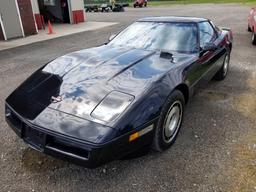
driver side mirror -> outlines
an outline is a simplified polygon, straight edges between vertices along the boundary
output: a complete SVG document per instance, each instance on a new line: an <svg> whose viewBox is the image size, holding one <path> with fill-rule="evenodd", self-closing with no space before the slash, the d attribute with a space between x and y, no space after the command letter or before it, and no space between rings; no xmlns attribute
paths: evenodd
<svg viewBox="0 0 256 192"><path fill-rule="evenodd" d="M217 48L217 46L213 43L207 43L202 47L202 51L204 52L211 51L215 51Z"/></svg>
<svg viewBox="0 0 256 192"><path fill-rule="evenodd" d="M109 42L115 38L116 36L116 34L112 34L109 38L109 40L108 38Z"/></svg>

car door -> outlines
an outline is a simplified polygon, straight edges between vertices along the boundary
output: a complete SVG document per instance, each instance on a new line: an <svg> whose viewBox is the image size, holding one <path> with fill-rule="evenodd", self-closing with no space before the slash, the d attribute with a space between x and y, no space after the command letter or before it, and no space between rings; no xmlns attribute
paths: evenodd
<svg viewBox="0 0 256 192"><path fill-rule="evenodd" d="M256 15L255 13L255 9L253 8L252 8L249 14L248 19L248 23L251 29L253 28L254 19L254 15Z"/></svg>
<svg viewBox="0 0 256 192"><path fill-rule="evenodd" d="M198 69L196 69L200 71L200 80L198 81L199 85L199 86L203 85L212 79L212 78L218 70L219 68L221 56L224 54L220 53L222 48L220 47L219 42L219 36L220 34L218 33L210 22L211 21L203 21L198 24L199 32L200 47L200 51L198 61ZM216 45L216 49L215 50L207 51L204 50L204 46L209 43L212 43Z"/></svg>
<svg viewBox="0 0 256 192"><path fill-rule="evenodd" d="M255 33L256 31L256 8L254 8L253 11L251 21L252 24L251 29L252 27Z"/></svg>

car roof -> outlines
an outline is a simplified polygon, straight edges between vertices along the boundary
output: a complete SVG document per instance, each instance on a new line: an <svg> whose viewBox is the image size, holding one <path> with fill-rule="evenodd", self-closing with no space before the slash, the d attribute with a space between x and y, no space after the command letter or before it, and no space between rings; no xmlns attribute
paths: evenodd
<svg viewBox="0 0 256 192"><path fill-rule="evenodd" d="M198 23L204 21L208 21L208 19L195 17L191 17L181 16L183 17L177 16L163 16L159 17L148 17L142 18L136 21L147 22L189 22Z"/></svg>

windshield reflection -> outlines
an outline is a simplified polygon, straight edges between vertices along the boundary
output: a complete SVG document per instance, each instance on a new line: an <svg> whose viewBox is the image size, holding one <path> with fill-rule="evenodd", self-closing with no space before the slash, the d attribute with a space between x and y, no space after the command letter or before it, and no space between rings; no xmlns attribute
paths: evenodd
<svg viewBox="0 0 256 192"><path fill-rule="evenodd" d="M198 43L197 32L197 27L195 23L178 23L172 22L168 23L154 22L135 22L123 31L112 40L109 44L115 46L126 46L143 49L150 50L161 50L177 52L186 53L194 53L199 51Z"/></svg>

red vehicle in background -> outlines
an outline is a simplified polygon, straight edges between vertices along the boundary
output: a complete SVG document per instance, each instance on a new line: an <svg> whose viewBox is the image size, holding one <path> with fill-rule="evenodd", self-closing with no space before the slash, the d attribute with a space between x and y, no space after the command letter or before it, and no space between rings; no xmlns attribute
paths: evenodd
<svg viewBox="0 0 256 192"><path fill-rule="evenodd" d="M249 14L248 19L248 31L251 32L252 32L252 44L255 45L256 45L256 7L255 7L253 8L252 8Z"/></svg>
<svg viewBox="0 0 256 192"><path fill-rule="evenodd" d="M135 7L133 8L140 7L144 7L142 6L146 7L147 5L147 0L135 0L133 6Z"/></svg>

